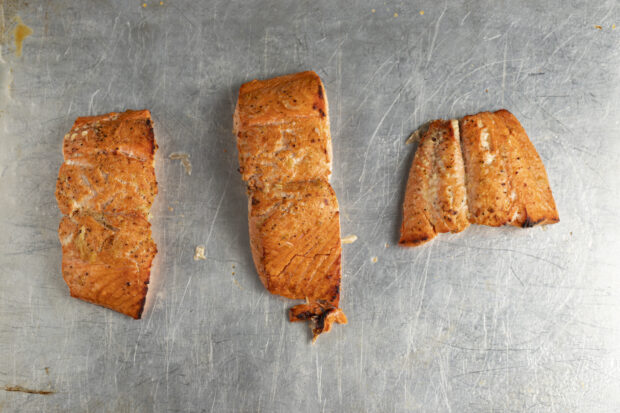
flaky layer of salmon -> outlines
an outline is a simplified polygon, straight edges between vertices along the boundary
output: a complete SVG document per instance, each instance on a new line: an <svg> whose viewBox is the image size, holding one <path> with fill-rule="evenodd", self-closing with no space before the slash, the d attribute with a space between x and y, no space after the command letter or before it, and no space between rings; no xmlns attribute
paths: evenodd
<svg viewBox="0 0 620 413"><path fill-rule="evenodd" d="M262 81L255 80L241 86L234 118L234 128L239 154L240 171L248 189L250 240L254 262L261 281L271 293L294 299L307 299L309 303L293 307L290 317L292 321L310 321L314 337L329 330L332 323L346 323L346 318L338 308L341 276L341 252L339 212L336 196L328 181L331 171L332 155L327 101L321 79L313 72L303 72Z"/></svg>
<svg viewBox="0 0 620 413"><path fill-rule="evenodd" d="M62 273L72 296L112 309L135 318L140 318L143 310L149 284L151 265L158 249L152 239L148 214L157 191L157 184L153 165L156 146L149 110L105 114L100 116L78 118L69 134L65 135L63 146L65 161L60 169L55 192L59 207L64 216L58 229L63 251Z"/></svg>
<svg viewBox="0 0 620 413"><path fill-rule="evenodd" d="M520 123L511 113L505 110L501 110L494 113L486 112L464 117L462 121L462 142L467 181L469 216L472 223L492 226L511 225L523 227L529 227L540 224L551 224L560 221L543 163Z"/></svg>
<svg viewBox="0 0 620 413"><path fill-rule="evenodd" d="M538 154L518 120L509 111L501 110L494 113L486 112L464 117L459 124L457 120L432 122L428 131L422 138L409 174L404 205L400 244L411 246L419 245L435 237L437 233L463 231L470 223L493 226L510 225L525 227L559 222L559 218L543 164Z"/></svg>
<svg viewBox="0 0 620 413"><path fill-rule="evenodd" d="M463 161L459 139L459 129L457 120L448 121L436 120L431 125L420 141L408 178L403 211L404 215L401 228L400 244L413 246L422 244L432 239L439 233L464 231L468 226L467 207Z"/></svg>
<svg viewBox="0 0 620 413"><path fill-rule="evenodd" d="M333 323L343 324L347 324L347 319L342 310L324 301L318 300L319 301L310 302L292 307L289 312L289 321L293 322L306 321L310 321L313 335L313 343L317 339L320 334L330 331Z"/></svg>

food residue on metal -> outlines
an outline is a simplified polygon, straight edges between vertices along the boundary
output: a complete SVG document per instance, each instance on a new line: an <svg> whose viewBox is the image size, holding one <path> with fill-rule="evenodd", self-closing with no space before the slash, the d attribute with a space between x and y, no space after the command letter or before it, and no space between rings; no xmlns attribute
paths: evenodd
<svg viewBox="0 0 620 413"><path fill-rule="evenodd" d="M600 25L595 25L594 27L599 30L602 30L602 26Z"/></svg>
<svg viewBox="0 0 620 413"><path fill-rule="evenodd" d="M19 385L14 385L16 386L5 386L1 388L3 390L9 392L19 392L31 394L48 395L54 394L56 392L52 390L36 390L23 387Z"/></svg>
<svg viewBox="0 0 620 413"><path fill-rule="evenodd" d="M374 13L377 11L374 9L372 9L371 12Z"/></svg>
<svg viewBox="0 0 620 413"><path fill-rule="evenodd" d="M394 13L394 17L397 18L399 16L398 13Z"/></svg>
<svg viewBox="0 0 620 413"><path fill-rule="evenodd" d="M352 234L353 235L350 235L343 237L341 241L343 245L344 244L351 244L355 242L358 238L356 235Z"/></svg>
<svg viewBox="0 0 620 413"><path fill-rule="evenodd" d="M13 32L14 36L15 46L16 50L15 51L16 56L21 56L22 54L23 41L29 36L33 34L33 30L29 27L24 24L19 16L15 16L14 20L18 23Z"/></svg>
<svg viewBox="0 0 620 413"><path fill-rule="evenodd" d="M192 170L192 166L190 160L189 161L190 156L189 154L181 152L175 152L171 154L170 153L169 158L172 160L181 160L182 165L184 166L185 170L188 175L191 175Z"/></svg>
<svg viewBox="0 0 620 413"><path fill-rule="evenodd" d="M385 244L385 248L388 248L389 247L389 243L386 242Z"/></svg>
<svg viewBox="0 0 620 413"><path fill-rule="evenodd" d="M195 261L202 260L206 260L205 251L205 246L201 245L200 245L195 248L195 253L193 258Z"/></svg>
<svg viewBox="0 0 620 413"><path fill-rule="evenodd" d="M420 10L419 14L422 15L424 15L425 12L422 10Z"/></svg>
<svg viewBox="0 0 620 413"><path fill-rule="evenodd" d="M374 256L376 257L372 257L371 260L371 261L373 264L378 262L378 257Z"/></svg>
<svg viewBox="0 0 620 413"><path fill-rule="evenodd" d="M175 211L174 210L174 208L170 206L169 205L168 210L171 212Z"/></svg>
<svg viewBox="0 0 620 413"><path fill-rule="evenodd" d="M616 24L612 24L611 28L612 28L613 31L616 27Z"/></svg>

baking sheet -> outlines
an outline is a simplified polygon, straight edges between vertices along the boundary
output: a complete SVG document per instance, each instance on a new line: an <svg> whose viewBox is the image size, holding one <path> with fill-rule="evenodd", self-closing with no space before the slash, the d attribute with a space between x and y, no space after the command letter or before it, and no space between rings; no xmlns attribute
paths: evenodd
<svg viewBox="0 0 620 413"><path fill-rule="evenodd" d="M619 55L620 22L617 2L506 2L224 1L4 1L0 7L4 24L0 116L0 411L165 411L264 412L545 411L617 411L620 407L620 245L618 212L620 144ZM344 246L343 307L350 321L311 344L308 326L288 323L285 312L292 302L267 294L253 269L248 241L244 187L238 173L232 119L238 88L243 81L313 68L325 81L330 107L334 153L333 183L342 209L342 236L357 234L357 242ZM153 211L154 232L160 250L150 308L141 322L71 298L60 274L61 253L56 231L60 217L54 197L55 180L62 161L60 142L77 116L129 109L150 108L156 123L160 193ZM554 226L529 229L471 227L459 235L442 235L423 247L405 250L396 246L406 174L416 146L404 144L409 134L427 121L506 107L520 119L545 163L562 222ZM23 41L23 56L15 56L15 15L35 31ZM193 172L187 175L180 161L167 158L172 152L190 153ZM206 245L206 261L193 261L195 246Z"/></svg>

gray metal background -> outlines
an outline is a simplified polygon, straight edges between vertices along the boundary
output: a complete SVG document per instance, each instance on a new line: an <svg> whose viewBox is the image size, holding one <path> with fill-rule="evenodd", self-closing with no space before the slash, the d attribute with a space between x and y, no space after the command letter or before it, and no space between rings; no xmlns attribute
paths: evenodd
<svg viewBox="0 0 620 413"><path fill-rule="evenodd" d="M481 411L599 412L620 411L620 244L618 211L620 183L620 28L619 6L615 1L439 2L289 1L285 2L195 1L107 1L3 3L4 19L9 29L16 14L35 31L24 43L23 57L16 58L10 34L2 48L3 68L12 72L10 98L3 94L0 103L0 411L103 411L326 412ZM239 176L231 124L238 88L243 81L314 69L325 82L330 104L334 153L333 183L342 209L342 235L357 234L358 242L344 246L343 307L350 321L311 345L307 325L288 323L285 312L292 302L266 293L253 269L248 244L245 191ZM60 274L61 253L56 231L60 216L54 197L55 178L62 161L61 140L77 116L128 109L150 108L156 122L160 195L153 210L154 233L160 249L151 307L140 322L70 297ZM522 229L473 227L458 235L443 235L422 248L404 249L395 246L406 175L416 146L404 144L408 134L429 120L506 107L520 119L545 163L562 222L547 228ZM191 153L192 176L167 155L178 150ZM15 386L56 392L45 395L4 392L1 388ZM194 247L205 244L207 261L193 261Z"/></svg>

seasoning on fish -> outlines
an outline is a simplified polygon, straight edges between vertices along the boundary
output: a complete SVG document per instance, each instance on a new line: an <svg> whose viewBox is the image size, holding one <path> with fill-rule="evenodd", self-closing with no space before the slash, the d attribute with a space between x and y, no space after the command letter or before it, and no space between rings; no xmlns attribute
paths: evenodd
<svg viewBox="0 0 620 413"><path fill-rule="evenodd" d="M294 299L304 299L307 303L292 307L289 314L290 321L310 321L314 340L320 333L330 331L332 323L346 323L346 318L339 308L341 273L341 245L338 201L330 182L332 155L327 101L322 82L316 73L309 71L261 81L255 80L241 86L234 118L234 132L236 136L242 180L246 181L249 201L249 220L250 242L254 262L261 281L271 293Z"/></svg>
<svg viewBox="0 0 620 413"><path fill-rule="evenodd" d="M64 215L59 226L59 236L63 250L62 273L72 296L112 309L137 319L141 317L145 303L153 260L158 250L151 234L151 225L148 220L149 211L157 193L157 185L154 169L154 156L157 146L154 136L149 110L142 110L78 118L72 129L64 138L63 151L65 161L60 169L56 189L56 196L59 208Z"/></svg>

